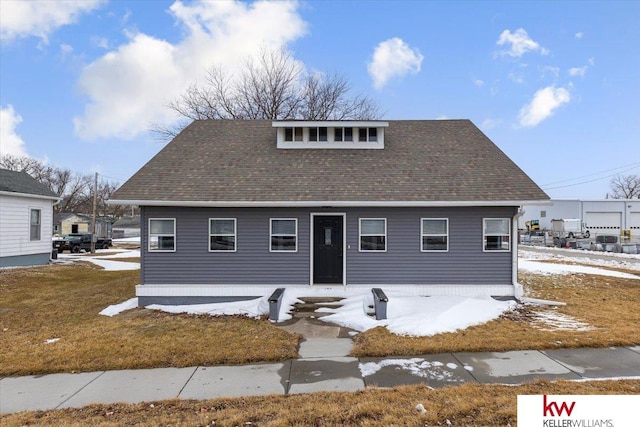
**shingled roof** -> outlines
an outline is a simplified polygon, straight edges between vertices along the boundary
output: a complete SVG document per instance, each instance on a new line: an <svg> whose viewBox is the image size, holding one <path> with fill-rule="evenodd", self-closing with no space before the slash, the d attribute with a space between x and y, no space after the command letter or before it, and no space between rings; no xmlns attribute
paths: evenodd
<svg viewBox="0 0 640 427"><path fill-rule="evenodd" d="M535 183L469 120L391 121L385 131L385 149L280 149L276 147L277 131L270 120L205 120L193 122L111 196L113 202L160 205L164 202L173 205L183 202L187 205L224 205L278 202L291 202L298 204L324 202L407 202L411 203L537 201L549 198Z"/></svg>
<svg viewBox="0 0 640 427"><path fill-rule="evenodd" d="M0 191L4 192L26 194L41 196L47 198L58 199L58 196L47 187L35 179L25 172L21 172L4 169L0 169Z"/></svg>

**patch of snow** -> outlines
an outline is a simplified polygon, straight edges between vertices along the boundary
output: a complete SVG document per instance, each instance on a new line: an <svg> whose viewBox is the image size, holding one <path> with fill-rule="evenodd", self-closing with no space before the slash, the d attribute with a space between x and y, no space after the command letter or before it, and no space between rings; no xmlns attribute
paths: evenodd
<svg viewBox="0 0 640 427"><path fill-rule="evenodd" d="M138 298L132 298L119 304L109 306L100 312L99 314L111 317L120 313L124 311L132 309L138 307Z"/></svg>
<svg viewBox="0 0 640 427"><path fill-rule="evenodd" d="M115 251L110 250L111 254L110 255L100 256L100 252L96 252L98 256L91 256L87 253L83 254L58 254L58 260L62 263L66 263L76 261L87 261L97 265L108 271L115 271L136 270L140 269L140 263L131 262L113 261L109 259L114 258L133 258L141 256L139 250Z"/></svg>
<svg viewBox="0 0 640 427"><path fill-rule="evenodd" d="M127 250L117 249L115 250L109 250L110 254L109 255L99 256L100 259L107 259L130 258L140 258L140 250ZM106 252L108 251L103 251Z"/></svg>
<svg viewBox="0 0 640 427"><path fill-rule="evenodd" d="M534 326L543 331L555 331L559 330L568 331L579 331L579 332L596 330L595 328L585 323L579 321L570 316L552 311L548 310L546 311L542 311L535 313L535 320L533 320ZM545 327L537 324L542 323L548 327Z"/></svg>
<svg viewBox="0 0 640 427"><path fill-rule="evenodd" d="M447 364L447 366L448 368L454 370L452 369L457 369L458 366L454 363L451 363L451 362Z"/></svg>
<svg viewBox="0 0 640 427"><path fill-rule="evenodd" d="M454 363L445 364L438 361L429 362L422 358L413 358L409 359L385 359L378 362L368 362L359 364L359 368L363 377L365 377L373 375L385 367L392 366L397 370L407 371L412 375L433 380L444 381L448 380L457 381L450 370L455 370L458 366Z"/></svg>
<svg viewBox="0 0 640 427"><path fill-rule="evenodd" d="M137 237L133 237L123 238L113 239L112 241L115 243L140 243L140 238L139 236Z"/></svg>
<svg viewBox="0 0 640 427"><path fill-rule="evenodd" d="M471 372L475 369L473 367L468 365L464 365L464 369L470 372Z"/></svg>
<svg viewBox="0 0 640 427"><path fill-rule="evenodd" d="M61 339L59 338L54 338L50 339L48 339L44 342L47 344L50 344L58 342Z"/></svg>
<svg viewBox="0 0 640 427"><path fill-rule="evenodd" d="M145 308L172 313L206 314L214 316L229 315L244 315L253 318L257 318L263 315L269 314L269 308L268 297L263 297L250 300L220 303L183 305L163 305L155 304L147 306Z"/></svg>
<svg viewBox="0 0 640 427"><path fill-rule="evenodd" d="M385 289L389 301L387 307L387 319L379 320L368 316L363 309L363 300L369 294L350 297L342 301L343 305L337 309L323 308L321 310L332 314L320 318L320 320L333 323L359 331L363 331L384 325L390 332L400 335L419 336L429 336L446 332L452 332L496 319L505 312L515 307L515 302L509 301L498 301L491 298L470 298L458 296L444 296L422 297Z"/></svg>
<svg viewBox="0 0 640 427"><path fill-rule="evenodd" d="M140 263L130 262L114 261L98 259L92 257L88 257L83 259L83 260L91 262L101 267L105 270L110 271L117 271L136 270L140 270Z"/></svg>
<svg viewBox="0 0 640 427"><path fill-rule="evenodd" d="M537 251L529 250L525 247L519 247L519 259L534 260L554 260L564 262L577 262L577 263L609 267L640 271L640 255L636 254L631 254L607 252L599 252L581 251L573 249L557 248L546 248L541 251ZM591 256L580 256L586 254Z"/></svg>
<svg viewBox="0 0 640 427"><path fill-rule="evenodd" d="M632 274L593 267L581 266L582 265L553 264L522 259L518 261L518 268L523 270L541 274L558 274L562 275L573 274L583 274L598 275L612 277L617 277L629 279L640 279L640 276Z"/></svg>

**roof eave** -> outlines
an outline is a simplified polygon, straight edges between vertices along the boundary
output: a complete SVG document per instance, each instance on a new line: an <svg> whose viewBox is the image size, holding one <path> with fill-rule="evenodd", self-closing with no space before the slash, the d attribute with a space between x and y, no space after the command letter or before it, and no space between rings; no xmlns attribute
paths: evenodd
<svg viewBox="0 0 640 427"><path fill-rule="evenodd" d="M0 191L0 195L12 196L17 197L21 197L37 199L46 199L54 201L60 201L61 199L60 197L56 196L49 196L29 193L25 193L6 191Z"/></svg>
<svg viewBox="0 0 640 427"><path fill-rule="evenodd" d="M341 201L228 201L198 201L134 200L112 199L106 201L107 204L116 205L155 206L186 207L462 207L485 206L514 206L552 204L548 199L524 200L489 200L467 201Z"/></svg>

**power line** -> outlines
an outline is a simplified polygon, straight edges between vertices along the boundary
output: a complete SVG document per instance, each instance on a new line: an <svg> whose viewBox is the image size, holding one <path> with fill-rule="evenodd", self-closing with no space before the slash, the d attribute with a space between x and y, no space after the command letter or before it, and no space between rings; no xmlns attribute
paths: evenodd
<svg viewBox="0 0 640 427"><path fill-rule="evenodd" d="M616 170L631 167L632 169L637 166L640 166L640 162L630 164L621 166L585 175L569 179L551 182L543 185L543 187L577 180L580 179L589 177ZM620 174L625 171L621 171Z"/></svg>
<svg viewBox="0 0 640 427"><path fill-rule="evenodd" d="M550 190L571 187L580 185L597 181L610 178L618 175L621 173L630 171L635 169L639 167L640 165L639 163L638 166L635 166L625 170L606 176L576 183L553 187L543 187L543 190Z"/></svg>

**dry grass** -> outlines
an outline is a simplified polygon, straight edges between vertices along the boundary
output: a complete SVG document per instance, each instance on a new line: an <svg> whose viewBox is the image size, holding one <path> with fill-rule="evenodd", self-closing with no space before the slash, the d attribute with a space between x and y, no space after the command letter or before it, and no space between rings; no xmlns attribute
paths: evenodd
<svg viewBox="0 0 640 427"><path fill-rule="evenodd" d="M138 404L93 405L80 409L28 412L6 416L2 421L3 426L53 425L60 426L119 426L123 425L174 426L269 426L438 426L442 425L463 426L516 426L516 395L551 394L640 394L640 380L635 380L575 383L564 381L553 382L539 381L518 386L468 384L461 386L431 390L424 386L407 386L390 389L368 389L353 393L319 393L302 395L251 397L197 401L184 401L176 400ZM423 414L417 412L415 408L418 403L423 404L427 412Z"/></svg>
<svg viewBox="0 0 640 427"><path fill-rule="evenodd" d="M376 328L356 336L353 356L364 356L415 355L433 353L468 351L496 351L577 347L605 347L619 345L640 345L640 280L586 275L555 275L545 276L520 272L520 280L530 297L566 302L567 306L554 308L535 306L526 306L517 311L509 313L494 321L459 332L440 334L430 337L409 337L393 335L384 328ZM590 331L555 330L542 323L532 323L541 312L549 312L569 316L592 327Z"/></svg>
<svg viewBox="0 0 640 427"><path fill-rule="evenodd" d="M80 265L70 266L59 265L34 268L0 270L0 279L0 376L49 373L160 367L176 367L223 364L238 364L262 361L279 361L296 357L299 337L274 327L266 320L257 320L240 317L222 317L173 315L149 310L135 309L111 318L97 314L108 305L119 303L135 295L134 287L139 281L139 271L104 271ZM56 343L46 344L47 339L60 338Z"/></svg>

